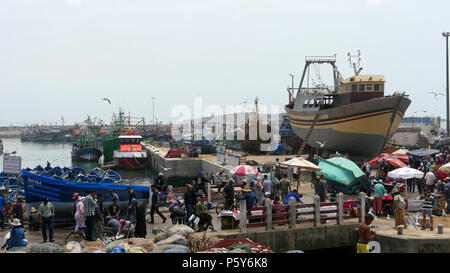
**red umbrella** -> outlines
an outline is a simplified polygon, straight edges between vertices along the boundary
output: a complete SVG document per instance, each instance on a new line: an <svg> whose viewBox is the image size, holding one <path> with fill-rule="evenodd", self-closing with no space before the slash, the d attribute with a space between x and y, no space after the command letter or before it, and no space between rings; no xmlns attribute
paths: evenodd
<svg viewBox="0 0 450 273"><path fill-rule="evenodd" d="M407 167L408 166L401 161L395 156L384 154L384 157L383 154L381 156L377 156L377 157L371 160L362 166L362 168L369 164L372 164L377 162L381 159L386 162L393 166L400 168L405 167Z"/></svg>
<svg viewBox="0 0 450 273"><path fill-rule="evenodd" d="M241 165L236 167L231 170L230 171L231 174L239 176L254 176L258 175L259 172L252 166L248 165Z"/></svg>

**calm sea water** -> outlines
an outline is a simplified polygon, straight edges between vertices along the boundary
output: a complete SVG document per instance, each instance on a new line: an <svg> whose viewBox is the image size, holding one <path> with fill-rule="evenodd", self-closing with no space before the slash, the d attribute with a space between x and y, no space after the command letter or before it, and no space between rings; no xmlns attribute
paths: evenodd
<svg viewBox="0 0 450 273"><path fill-rule="evenodd" d="M45 167L48 161L53 166L68 167L77 166L85 170L93 169L93 168L101 166L101 163L89 162L72 162L71 155L72 143L47 143L25 142L21 142L20 138L14 139L9 139L3 139L4 153L16 151L16 155L21 156L22 160L22 168L33 168L39 165ZM126 182L135 185L148 185L152 184L154 175L150 170L147 169L143 170L116 170ZM3 154L0 159L0 171L3 171Z"/></svg>

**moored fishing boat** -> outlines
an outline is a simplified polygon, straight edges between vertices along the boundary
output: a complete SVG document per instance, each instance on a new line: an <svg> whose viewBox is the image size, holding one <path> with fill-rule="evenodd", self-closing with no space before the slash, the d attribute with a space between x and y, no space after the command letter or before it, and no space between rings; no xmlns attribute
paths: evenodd
<svg viewBox="0 0 450 273"><path fill-rule="evenodd" d="M96 145L93 137L89 130L85 130L82 134L79 142L75 142L73 145L71 154L73 162L74 161L98 161L101 156L102 156L102 152Z"/></svg>
<svg viewBox="0 0 450 273"><path fill-rule="evenodd" d="M120 167L130 169L138 169L145 168L149 162L150 158L148 152L142 148L141 141L143 136L137 135L120 135L119 138L119 149L114 151L114 164Z"/></svg>

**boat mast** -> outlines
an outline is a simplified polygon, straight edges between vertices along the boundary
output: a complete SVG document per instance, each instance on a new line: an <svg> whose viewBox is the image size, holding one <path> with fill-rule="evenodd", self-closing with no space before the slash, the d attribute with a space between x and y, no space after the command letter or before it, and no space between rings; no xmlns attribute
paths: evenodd
<svg viewBox="0 0 450 273"><path fill-rule="evenodd" d="M307 71L309 71L309 66L312 64L322 64L326 63L331 65L333 69L334 88L334 92L337 92L338 88L338 75L340 75L335 64L336 62L336 54L332 55L334 56L309 56L305 57L305 64L297 93L297 96L301 91L301 89L303 85ZM308 74L308 88L309 86L309 72Z"/></svg>

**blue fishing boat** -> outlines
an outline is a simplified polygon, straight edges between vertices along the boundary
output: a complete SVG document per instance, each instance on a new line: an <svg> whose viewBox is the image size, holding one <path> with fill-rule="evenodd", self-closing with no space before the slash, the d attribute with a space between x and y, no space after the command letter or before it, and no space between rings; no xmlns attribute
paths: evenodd
<svg viewBox="0 0 450 273"><path fill-rule="evenodd" d="M125 189L130 186L136 195L136 199L142 201L147 204L149 200L149 194L150 188L147 186L134 186L123 184L119 184L120 175L112 171L104 171L101 175L94 176L95 171L89 171L84 174L80 172L71 180L67 178L67 174L55 175L60 170L52 171L57 168L39 173L32 171L22 170L21 178L24 184L24 193L29 213L32 207L37 208L42 202L44 198L48 198L53 204L55 208L55 221L60 222L69 221L73 220L72 212L74 204L73 196L75 192L82 196L86 196L86 191L94 190L97 194L101 193L103 197L103 203L105 208L112 204L112 197L109 193L109 190L113 190L119 197L119 204L122 216L126 214L128 205L128 193ZM95 179L89 178L88 172ZM102 178L97 181L97 177Z"/></svg>

